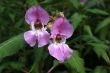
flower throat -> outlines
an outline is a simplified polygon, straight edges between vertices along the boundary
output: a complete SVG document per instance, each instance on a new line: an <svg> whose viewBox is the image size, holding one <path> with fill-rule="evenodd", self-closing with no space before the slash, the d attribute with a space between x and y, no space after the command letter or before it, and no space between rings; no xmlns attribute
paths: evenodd
<svg viewBox="0 0 110 73"><path fill-rule="evenodd" d="M62 41L62 36L61 35L57 35L55 39L56 42L59 43Z"/></svg>
<svg viewBox="0 0 110 73"><path fill-rule="evenodd" d="M34 27L35 25L35 29L41 29L43 27L41 22L39 20L35 23Z"/></svg>

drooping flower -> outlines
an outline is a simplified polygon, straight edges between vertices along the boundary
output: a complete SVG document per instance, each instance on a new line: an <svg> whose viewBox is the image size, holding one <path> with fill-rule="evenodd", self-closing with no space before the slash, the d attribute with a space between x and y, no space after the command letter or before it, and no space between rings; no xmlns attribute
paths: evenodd
<svg viewBox="0 0 110 73"><path fill-rule="evenodd" d="M49 20L49 15L42 7L38 6L34 6L30 8L29 8L26 13L25 16L25 20L30 26L31 30L28 31L24 33L24 38L27 43L32 47L35 46L36 42L37 39L38 41L38 47L41 47L47 44L48 43L50 34L46 31L46 27L45 27L47 24Z"/></svg>
<svg viewBox="0 0 110 73"><path fill-rule="evenodd" d="M51 29L51 37L52 41L50 45L48 47L49 52L51 56L52 56L61 62L63 62L71 56L73 51L72 50L65 42L66 42L66 39L70 38L72 36L73 32L73 28L65 17L59 17L61 18L57 18L53 24L53 25Z"/></svg>

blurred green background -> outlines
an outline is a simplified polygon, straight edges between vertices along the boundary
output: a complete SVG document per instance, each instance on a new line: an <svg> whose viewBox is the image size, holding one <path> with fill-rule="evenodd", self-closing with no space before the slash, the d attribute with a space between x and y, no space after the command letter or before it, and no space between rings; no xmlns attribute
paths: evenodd
<svg viewBox="0 0 110 73"><path fill-rule="evenodd" d="M0 0L0 73L47 73L51 67L55 67L54 68L50 73L110 73L110 0ZM24 17L25 15L26 10L33 5L39 5L46 9L49 13L49 14L54 16L58 10L64 12L65 17L70 21L71 25L73 25L75 31L74 32L73 36L69 39L68 38L67 43L73 50L74 51L72 57L63 63L60 63L48 54L48 50L47 47L49 46L44 46L43 48L39 48L36 46L33 48L29 47L25 42L23 37L23 33L28 30L29 30L29 27L25 21Z"/></svg>

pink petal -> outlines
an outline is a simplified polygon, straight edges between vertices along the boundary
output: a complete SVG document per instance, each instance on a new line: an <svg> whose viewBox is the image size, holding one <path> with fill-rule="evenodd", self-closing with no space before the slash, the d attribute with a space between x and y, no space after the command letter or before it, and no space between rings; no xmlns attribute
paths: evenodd
<svg viewBox="0 0 110 73"><path fill-rule="evenodd" d="M66 18L62 17L61 17L57 19L56 19L52 27L51 32L52 35L57 35L58 34L63 35L67 38L71 37L73 33L73 28Z"/></svg>
<svg viewBox="0 0 110 73"><path fill-rule="evenodd" d="M53 44L49 45L48 49L51 56L52 56L61 62L63 62L67 59L71 57L72 53L72 51L67 44L62 43L60 44Z"/></svg>
<svg viewBox="0 0 110 73"><path fill-rule="evenodd" d="M32 47L34 47L36 43L36 40L37 38L35 34L36 34L35 31L28 31L24 33L24 38L27 43Z"/></svg>
<svg viewBox="0 0 110 73"><path fill-rule="evenodd" d="M38 34L38 47L41 47L48 44L50 35L47 31L39 31Z"/></svg>
<svg viewBox="0 0 110 73"><path fill-rule="evenodd" d="M39 6L38 9L39 16L39 20L40 20L42 24L47 25L47 24L49 20L49 14L45 11L47 10L45 10Z"/></svg>
<svg viewBox="0 0 110 73"><path fill-rule="evenodd" d="M29 24L35 24L35 21L36 23L38 19L42 24L47 25L49 19L49 15L48 14L42 7L38 6L34 6L30 8L29 8L26 13L25 18L26 22Z"/></svg>

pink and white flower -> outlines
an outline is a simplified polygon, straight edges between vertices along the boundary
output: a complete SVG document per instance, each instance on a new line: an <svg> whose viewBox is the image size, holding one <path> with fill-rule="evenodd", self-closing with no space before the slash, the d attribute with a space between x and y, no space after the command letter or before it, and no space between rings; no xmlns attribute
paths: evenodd
<svg viewBox="0 0 110 73"><path fill-rule="evenodd" d="M52 56L61 62L63 62L70 57L71 57L73 51L72 50L65 42L66 42L66 39L70 38L72 36L73 32L73 28L66 18L64 17L59 17L61 18L57 18L53 24L51 30L51 37L52 41L50 45L48 47L49 52L51 56Z"/></svg>
<svg viewBox="0 0 110 73"><path fill-rule="evenodd" d="M25 17L25 21L30 25L31 30L28 31L24 33L24 38L27 43L32 47L35 46L37 39L38 41L38 47L41 47L47 44L48 44L49 39L50 35L46 30L46 27L45 27L47 24L49 20L49 15L42 7L38 6L34 6L30 8L29 8L26 13Z"/></svg>

